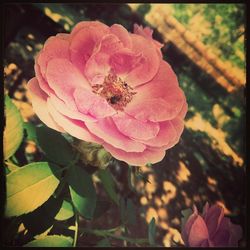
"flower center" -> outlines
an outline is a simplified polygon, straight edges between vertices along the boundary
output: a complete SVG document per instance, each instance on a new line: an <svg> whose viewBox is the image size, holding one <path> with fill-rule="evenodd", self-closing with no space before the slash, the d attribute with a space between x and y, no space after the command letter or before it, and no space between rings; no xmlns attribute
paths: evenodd
<svg viewBox="0 0 250 250"><path fill-rule="evenodd" d="M93 90L94 93L99 95L105 98L110 105L115 109L118 110L123 111L125 106L131 101L136 92L133 92L133 88L129 86L126 82L121 80L122 79L113 74L109 74L109 75L105 77L103 84L97 84L92 86Z"/></svg>

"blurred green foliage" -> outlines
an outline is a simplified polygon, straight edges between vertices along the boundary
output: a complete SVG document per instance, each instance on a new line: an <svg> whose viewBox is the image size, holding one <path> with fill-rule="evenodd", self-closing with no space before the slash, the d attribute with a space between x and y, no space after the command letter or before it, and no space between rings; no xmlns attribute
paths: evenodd
<svg viewBox="0 0 250 250"><path fill-rule="evenodd" d="M204 43L212 46L218 49L222 60L227 60L231 61L234 65L239 67L243 69L245 66L245 62L244 58L245 52L244 36L245 14L245 4L219 4L172 4L173 11L173 15L184 25L189 28L192 19L196 16L202 16L207 23L207 34L201 36L201 38ZM192 30L191 26L190 28L191 32Z"/></svg>

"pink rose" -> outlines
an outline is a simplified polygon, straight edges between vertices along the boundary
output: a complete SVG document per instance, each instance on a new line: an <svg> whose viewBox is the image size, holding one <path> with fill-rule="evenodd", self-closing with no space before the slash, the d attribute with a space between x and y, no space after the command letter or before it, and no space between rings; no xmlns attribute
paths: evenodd
<svg viewBox="0 0 250 250"><path fill-rule="evenodd" d="M75 137L88 142L94 142L100 144L116 158L132 165L143 165L147 163L156 163L163 159L166 149L173 147L178 142L184 127L183 120L187 111L187 103L183 92L180 88L175 74L169 64L163 60L160 49L162 45L152 38L152 32L149 28L135 27L135 33L130 33L121 25L115 24L110 27L98 21L85 21L77 24L70 34L59 34L49 38L35 60L35 72L36 76L29 81L28 88L32 96L33 109L41 120L49 127L61 132L66 132Z"/></svg>
<svg viewBox="0 0 250 250"><path fill-rule="evenodd" d="M186 246L191 247L238 247L238 242L242 237L242 230L240 226L232 224L229 218L224 217L224 209L218 205L214 205L209 207L208 202L204 207L203 215L199 215L196 207L194 205L193 214L189 216L187 220L184 224L182 230L182 238Z"/></svg>

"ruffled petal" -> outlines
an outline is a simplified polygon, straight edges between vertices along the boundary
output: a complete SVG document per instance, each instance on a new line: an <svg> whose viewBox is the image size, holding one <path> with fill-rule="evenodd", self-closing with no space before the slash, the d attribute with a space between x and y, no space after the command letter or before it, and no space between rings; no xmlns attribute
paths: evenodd
<svg viewBox="0 0 250 250"><path fill-rule="evenodd" d="M67 117L58 112L51 102L51 99L49 99L47 103L47 105L49 112L55 121L62 126L65 131L71 135L81 140L83 140L89 142L94 142L100 144L102 144L103 141L99 138L93 134L89 132L89 131L86 127L84 122Z"/></svg>
<svg viewBox="0 0 250 250"><path fill-rule="evenodd" d="M63 100L70 106L75 107L74 99L73 98L73 94L76 88L80 87L88 89L92 89L91 88L87 81L84 77L72 63L66 59L54 59L50 61L48 65L46 74L49 86L53 89L58 97Z"/></svg>
<svg viewBox="0 0 250 250"><path fill-rule="evenodd" d="M84 74L87 77L91 84L102 84L104 80L105 76L107 76L110 70L110 56L117 51L123 48L122 42L114 35L113 34L109 34L105 36L104 36L100 43L96 46L95 51L86 63Z"/></svg>
<svg viewBox="0 0 250 250"><path fill-rule="evenodd" d="M125 107L125 112L135 117L140 120L161 121L170 120L176 117L180 113L185 101L185 96L182 90L179 88L177 79L172 69L166 62L162 62L158 72L154 79L146 84L145 84L134 89L137 94L133 96L132 101Z"/></svg>
<svg viewBox="0 0 250 250"><path fill-rule="evenodd" d="M106 25L98 21L83 21L76 24L71 32L71 36L73 36L81 30L86 28L90 28L95 29L96 33L108 33L109 31L109 26Z"/></svg>
<svg viewBox="0 0 250 250"><path fill-rule="evenodd" d="M92 54L95 47L99 42L105 34L109 33L109 27L98 22L88 22L86 23L80 23L76 25L71 34L72 36L70 46L70 56L71 60L76 67L82 72L84 72L85 66L86 63Z"/></svg>
<svg viewBox="0 0 250 250"><path fill-rule="evenodd" d="M156 48L158 49L159 53L161 53L160 50L164 45L159 42L158 41L153 39L152 34L153 36L153 30L148 27L143 28L140 24L140 26L136 24L134 24L134 33L142 36L153 42Z"/></svg>
<svg viewBox="0 0 250 250"><path fill-rule="evenodd" d="M81 113L77 110L73 110L68 107L64 102L54 95L51 95L51 97L49 97L50 102L58 112L59 112L63 115L72 119L76 119L82 121L86 121L90 122L92 121L96 121L96 119L90 115L87 115L83 113Z"/></svg>
<svg viewBox="0 0 250 250"><path fill-rule="evenodd" d="M34 77L28 82L27 87L31 94L32 98L32 105L33 109L41 121L47 125L49 127L60 132L62 132L64 131L62 127L57 124L51 116L46 108L47 101L47 97L49 97L40 89L39 84L36 78Z"/></svg>
<svg viewBox="0 0 250 250"><path fill-rule="evenodd" d="M86 126L89 130L91 132L97 136L101 138L106 142L112 145L113 147L118 148L127 152L142 152L146 147L141 143L133 140L121 133L117 128L112 119L113 118L103 118L105 119L100 119L96 122L86 123Z"/></svg>
<svg viewBox="0 0 250 250"><path fill-rule="evenodd" d="M138 63L140 62L142 55L142 53L135 53L129 49L128 48L124 48L115 53L111 55L110 60L109 62L112 69L115 74L120 76L123 78L125 78L128 73L134 68L135 68Z"/></svg>
<svg viewBox="0 0 250 250"><path fill-rule="evenodd" d="M81 88L77 88L73 93L77 107L80 112L85 114L89 114L95 118L104 118L110 116L111 116L117 113L117 111L111 107L105 99L87 90L85 90Z"/></svg>
<svg viewBox="0 0 250 250"><path fill-rule="evenodd" d="M47 66L50 60L57 58L68 59L68 61L70 57L69 50L69 41L66 40L61 38L60 36L52 36L54 37L50 37L46 42L38 58L37 57L37 62L39 65L41 72L42 76L46 79L46 72Z"/></svg>
<svg viewBox="0 0 250 250"><path fill-rule="evenodd" d="M130 71L125 78L125 80L129 85L133 87L138 86L149 81L156 75L159 68L160 60L160 58L156 50L153 45L150 44L144 37L134 34L130 34L132 39L132 43L133 45L132 50L136 53L142 53L142 57L140 61L135 68Z"/></svg>
<svg viewBox="0 0 250 250"><path fill-rule="evenodd" d="M112 154L112 156L119 160L123 161L131 165L138 166L142 166L148 163L156 163L160 161L164 158L165 154L165 150L159 149L147 148L142 152L127 152L114 147L110 144L104 143L103 145L106 150Z"/></svg>
<svg viewBox="0 0 250 250"><path fill-rule="evenodd" d="M35 59L35 66L34 64L35 74L37 79L39 83L40 88L48 95L54 94L54 90L51 88L50 87L47 82L42 75L41 72L39 64L37 62L39 55L40 57L40 52Z"/></svg>
<svg viewBox="0 0 250 250"><path fill-rule="evenodd" d="M131 38L128 31L121 25L119 24L115 24L110 27L110 32L118 37L123 44L124 47L128 48L132 48L132 43Z"/></svg>
<svg viewBox="0 0 250 250"><path fill-rule="evenodd" d="M160 122L159 125L160 127L159 132L154 138L147 140L144 139L140 141L147 145L154 147L163 147L168 148L168 145L171 145L171 141L172 143L175 139L176 141L177 134L176 130L170 121L166 121L164 122Z"/></svg>
<svg viewBox="0 0 250 250"><path fill-rule="evenodd" d="M119 131L125 135L129 137L133 138L137 140L147 140L155 137L158 133L160 128L158 123L154 123L149 121L145 122L136 119L123 113L122 113L115 115L112 117L115 124Z"/></svg>

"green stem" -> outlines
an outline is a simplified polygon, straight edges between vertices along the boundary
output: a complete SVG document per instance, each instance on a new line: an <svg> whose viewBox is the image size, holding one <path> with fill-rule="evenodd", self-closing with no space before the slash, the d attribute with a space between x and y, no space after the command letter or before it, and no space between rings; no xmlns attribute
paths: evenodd
<svg viewBox="0 0 250 250"><path fill-rule="evenodd" d="M79 225L78 227L79 222L78 224L79 221L79 218L77 213L75 210L75 231L74 236L73 247L76 247L78 237L78 233Z"/></svg>
<svg viewBox="0 0 250 250"><path fill-rule="evenodd" d="M105 230L94 229L78 228L80 232L85 233L93 234L97 236L105 237L109 237L120 240L125 241L127 241L131 243L138 244L149 243L148 239L141 238L139 239L135 239L124 236L119 235L121 236L115 235L113 234L116 230L121 228L122 227L118 227L116 228Z"/></svg>

